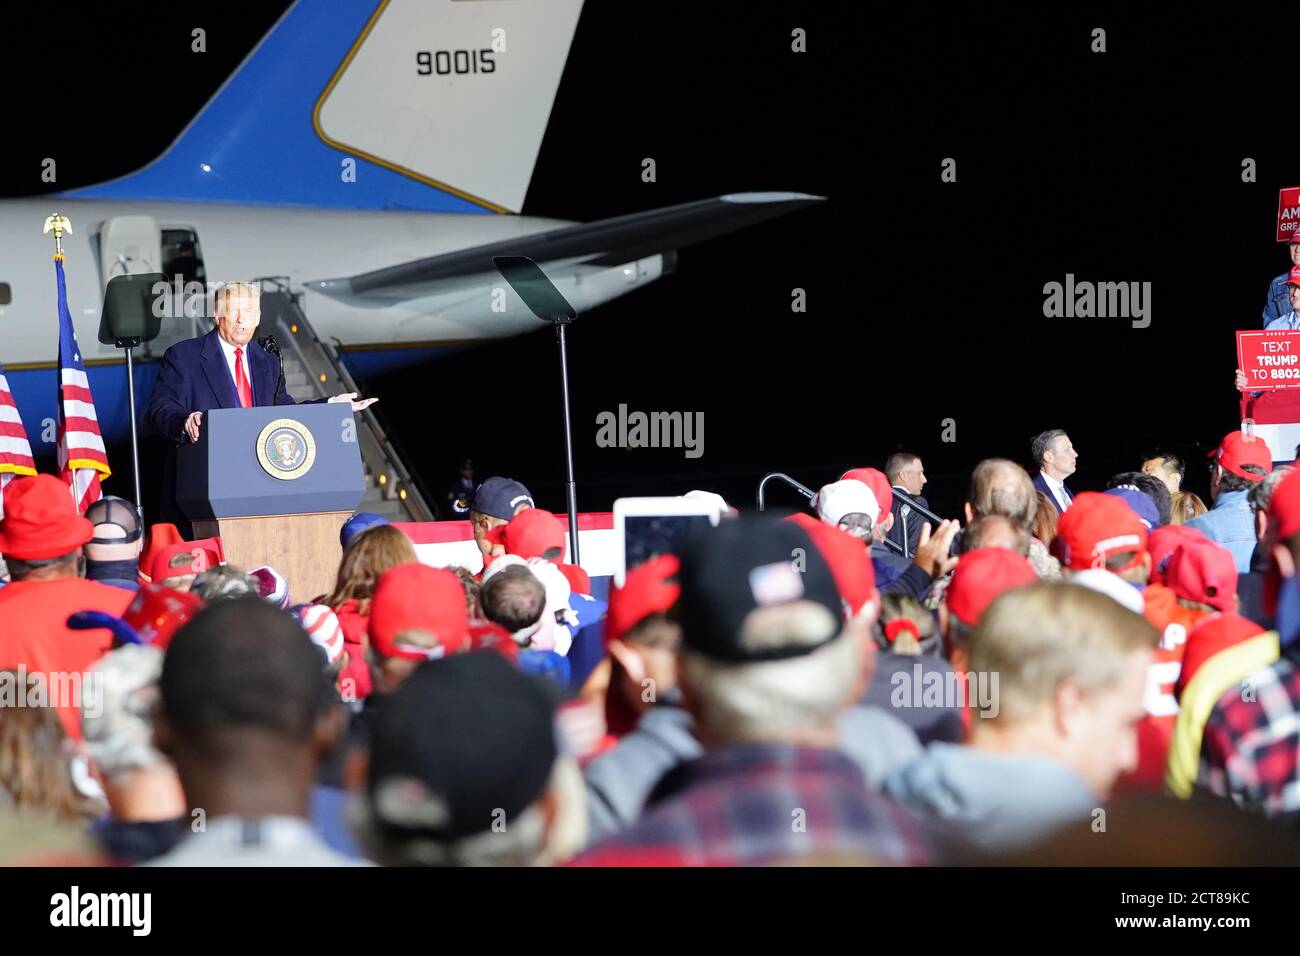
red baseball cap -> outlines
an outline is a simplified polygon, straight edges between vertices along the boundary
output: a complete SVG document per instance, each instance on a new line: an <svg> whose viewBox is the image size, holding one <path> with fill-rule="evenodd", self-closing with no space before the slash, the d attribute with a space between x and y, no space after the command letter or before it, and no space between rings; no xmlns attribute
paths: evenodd
<svg viewBox="0 0 1300 956"><path fill-rule="evenodd" d="M420 661L444 656L464 650L471 640L464 587L457 576L450 571L413 562L394 566L379 577L372 598L368 628L371 645L380 656ZM397 636L407 630L426 631L437 638L439 645L431 648L396 643Z"/></svg>
<svg viewBox="0 0 1300 956"><path fill-rule="evenodd" d="M849 479L861 481L869 486L873 492L880 507L880 514L881 520L891 512L893 494L891 485L886 475L877 469L868 467L852 469L846 472L841 476L841 480Z"/></svg>
<svg viewBox="0 0 1300 956"><path fill-rule="evenodd" d="M1165 584L1165 569L1174 550L1184 543L1190 541L1204 541L1208 540L1201 532L1185 525L1170 524L1155 528L1148 535L1148 550L1151 555L1152 564L1149 584Z"/></svg>
<svg viewBox="0 0 1300 956"><path fill-rule="evenodd" d="M1224 548L1207 539L1200 541L1187 541L1174 550L1169 559L1165 575L1166 584L1182 599L1207 604L1220 611L1234 611L1236 607L1237 575L1235 561L1231 553Z"/></svg>
<svg viewBox="0 0 1300 956"><path fill-rule="evenodd" d="M1037 582L1038 576L1028 559L1008 548L989 547L974 549L960 556L944 596L949 610L962 623L970 627L976 626L987 607L1005 591Z"/></svg>
<svg viewBox="0 0 1300 956"><path fill-rule="evenodd" d="M1288 285L1300 285L1300 266L1296 266L1291 269L1288 276ZM1300 242L1300 232L1294 233L1288 242L1295 243Z"/></svg>
<svg viewBox="0 0 1300 956"><path fill-rule="evenodd" d="M489 542L503 545L507 553L514 554L524 558L542 557L547 550L554 548L564 549L565 543L565 529L554 514L544 509L530 508L521 512L504 525L500 525L487 532L485 536Z"/></svg>
<svg viewBox="0 0 1300 956"><path fill-rule="evenodd" d="M662 554L648 560L627 572L624 585L611 587L604 633L605 641L620 640L643 619L654 613L667 611L676 603L681 589L675 578L681 565L676 555Z"/></svg>
<svg viewBox="0 0 1300 956"><path fill-rule="evenodd" d="M807 513L796 513L787 519L803 528L829 567L837 589L850 615L856 615L876 599L874 572L866 542Z"/></svg>
<svg viewBox="0 0 1300 956"><path fill-rule="evenodd" d="M1107 555L1129 551L1140 552L1131 563L1122 568L1108 570L1122 572L1133 566L1148 549L1148 532L1142 521L1122 498L1095 492L1082 492L1074 497L1070 507L1059 518L1058 537L1061 542L1063 564L1074 570L1105 567Z"/></svg>
<svg viewBox="0 0 1300 956"><path fill-rule="evenodd" d="M1241 467L1247 464L1256 465L1265 471L1265 476L1272 470L1273 460L1272 452L1266 442L1257 436L1245 436L1240 429L1235 429L1225 435L1219 446L1207 454L1207 458L1217 458L1218 464L1225 470L1252 481L1262 481L1264 476L1250 474Z"/></svg>
<svg viewBox="0 0 1300 956"><path fill-rule="evenodd" d="M1270 498L1269 513L1270 520L1275 523L1278 540L1284 541L1300 533L1300 468L1297 468L1280 481L1274 489Z"/></svg>
<svg viewBox="0 0 1300 956"><path fill-rule="evenodd" d="M162 548L179 543L183 540L181 535L176 525L169 523L158 523L149 527L138 563L139 571L143 574L148 575L153 565L153 559Z"/></svg>
<svg viewBox="0 0 1300 956"><path fill-rule="evenodd" d="M43 560L68 555L93 537L93 524L78 512L67 484L50 474L16 477L5 489L3 505L4 517L0 521L0 555L20 560Z"/></svg>
<svg viewBox="0 0 1300 956"><path fill-rule="evenodd" d="M195 616L205 605L203 599L193 594L177 591L155 583L143 583L121 619L132 627L144 643L165 650L177 630Z"/></svg>
<svg viewBox="0 0 1300 956"><path fill-rule="evenodd" d="M222 563L222 556L218 540L213 538L194 541L183 541L157 550L150 566L150 578L152 582L159 583L169 577L197 574ZM188 556L188 562L174 565L170 563L178 556Z"/></svg>

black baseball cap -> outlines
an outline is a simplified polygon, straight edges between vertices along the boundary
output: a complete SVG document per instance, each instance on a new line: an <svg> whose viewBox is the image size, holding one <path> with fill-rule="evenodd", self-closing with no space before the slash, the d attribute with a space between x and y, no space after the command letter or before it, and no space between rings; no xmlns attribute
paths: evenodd
<svg viewBox="0 0 1300 956"><path fill-rule="evenodd" d="M470 508L473 511L506 520L513 518L519 506L525 504L530 507L535 507L534 501L529 491L522 483L505 477L493 476L485 480L475 492Z"/></svg>
<svg viewBox="0 0 1300 956"><path fill-rule="evenodd" d="M138 508L131 502L123 498L105 495L87 508L84 516L94 525L111 524L123 529L124 538L101 538L96 536L91 539L91 543L115 544L130 543L140 539L144 530Z"/></svg>
<svg viewBox="0 0 1300 956"><path fill-rule="evenodd" d="M837 637L842 631L842 602L830 568L808 534L795 524L768 517L741 517L700 531L688 538L682 549L680 574L681 594L673 614L682 626L684 647L718 660L741 663L786 659L808 654ZM823 624L815 614L801 624L802 633L757 636L747 631L747 622L754 611L808 601L827 610Z"/></svg>
<svg viewBox="0 0 1300 956"><path fill-rule="evenodd" d="M474 652L421 663L377 712L372 737L367 792L377 824L388 830L423 834L444 842L490 830L502 810L508 824L538 800L549 779L559 752L553 723L556 696L545 688L541 679L523 673L496 653Z"/></svg>

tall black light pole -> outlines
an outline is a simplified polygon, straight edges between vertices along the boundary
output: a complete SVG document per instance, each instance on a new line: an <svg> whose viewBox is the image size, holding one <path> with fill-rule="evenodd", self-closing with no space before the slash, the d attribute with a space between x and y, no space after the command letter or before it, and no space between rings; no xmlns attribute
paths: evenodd
<svg viewBox="0 0 1300 956"><path fill-rule="evenodd" d="M560 356L563 397L563 409L567 487L567 499L571 560L575 564L580 563L577 520L576 489L573 462L567 356L566 326L577 318L577 313L551 281L546 276L532 259L522 256L496 256L492 260L495 267L538 319L554 324L557 333Z"/></svg>

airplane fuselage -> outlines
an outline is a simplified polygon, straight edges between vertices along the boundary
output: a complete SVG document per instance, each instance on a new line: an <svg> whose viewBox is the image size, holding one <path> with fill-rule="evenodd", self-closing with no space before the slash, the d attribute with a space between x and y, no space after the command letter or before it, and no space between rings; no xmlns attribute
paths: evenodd
<svg viewBox="0 0 1300 956"><path fill-rule="evenodd" d="M0 201L0 280L10 291L0 310L0 355L37 453L49 450L40 425L53 411L52 371L58 356L56 297L52 238L40 231L46 217L57 211L71 220L72 233L63 237L69 306L84 360L92 367L123 362L122 351L98 341L103 293L108 280L120 273L185 272L185 282L194 283L197 263L179 266L148 235L192 237L207 287L261 277L286 277L293 291L304 291L303 308L318 335L351 350L384 349L387 368L435 354L537 329L538 321L487 261L483 273L440 284L436 293L422 298L362 299L324 294L308 285L311 281L356 274L561 227L565 221L525 216L327 209L259 205L87 200L51 197ZM547 263L546 272L577 310L584 311L655 280L664 272L662 255L610 267L569 262ZM174 301L162 303L163 327L159 339L137 352L137 360L159 359L168 345L211 328L210 317L181 314ZM120 440L126 419L111 407L98 410L107 440ZM101 373L91 377L115 396L96 394L97 404L123 405L124 397L115 385L121 371L109 380ZM50 392L25 378L28 372L50 372ZM140 386L153 380L146 369Z"/></svg>

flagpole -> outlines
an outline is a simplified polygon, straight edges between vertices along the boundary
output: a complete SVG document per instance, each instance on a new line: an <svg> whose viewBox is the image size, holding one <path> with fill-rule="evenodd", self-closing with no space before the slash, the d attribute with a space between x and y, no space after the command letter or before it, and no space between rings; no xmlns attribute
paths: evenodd
<svg viewBox="0 0 1300 956"><path fill-rule="evenodd" d="M56 247L54 257L58 300L59 342L59 373L56 381L59 416L59 447L60 469L65 472L70 491L79 509L83 514L88 504L103 497L100 475L109 476L110 472L95 413L89 386L67 300L66 290L65 259L61 240L64 232L72 233L71 224L67 217L55 212L45 220L43 232L53 232ZM86 423L75 432L69 431L67 417L69 400L65 391L67 387L65 380L72 372L76 373L74 381L84 393ZM70 434L78 434L78 445L74 448L69 439ZM85 482L85 488L79 488L79 474ZM80 437L84 432L93 442Z"/></svg>

